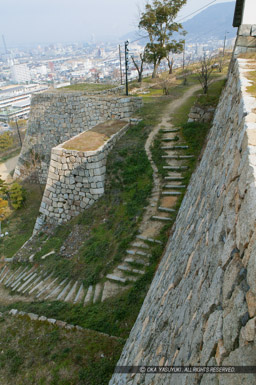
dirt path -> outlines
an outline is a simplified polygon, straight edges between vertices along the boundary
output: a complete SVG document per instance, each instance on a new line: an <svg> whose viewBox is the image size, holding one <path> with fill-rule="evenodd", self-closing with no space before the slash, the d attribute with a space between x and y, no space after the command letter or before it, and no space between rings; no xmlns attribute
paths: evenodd
<svg viewBox="0 0 256 385"><path fill-rule="evenodd" d="M6 181L11 181L12 179L11 175L9 174L15 169L18 159L19 155L17 156L16 156L7 160L6 162L2 163L0 163L0 173L1 179L5 180Z"/></svg>
<svg viewBox="0 0 256 385"><path fill-rule="evenodd" d="M190 98L195 92L202 87L199 85L195 85L185 92L182 97L171 102L168 105L164 111L160 123L153 129L148 138L145 145L145 149L153 170L153 175L154 185L151 197L149 201L149 204L146 210L139 230L142 235L152 237L156 236L163 225L162 223L158 222L153 222L150 218L158 213L157 202L159 201L161 190L161 182L158 173L157 167L153 161L152 156L150 149L155 137L163 125L166 129L173 128L173 126L170 121L170 115Z"/></svg>

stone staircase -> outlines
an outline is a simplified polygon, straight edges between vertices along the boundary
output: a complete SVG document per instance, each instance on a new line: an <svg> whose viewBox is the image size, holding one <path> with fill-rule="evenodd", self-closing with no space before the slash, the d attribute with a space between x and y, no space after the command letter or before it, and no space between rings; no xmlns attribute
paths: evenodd
<svg viewBox="0 0 256 385"><path fill-rule="evenodd" d="M176 213L175 206L177 200L184 192L186 188L184 181L183 172L188 169L186 161L194 156L189 153L189 147L181 141L180 128L163 128L162 149L163 153L162 157L167 161L164 167L167 171L164 181L159 177L157 168L153 161L149 148L155 136L152 136L146 150L153 169L154 185L149 204L146 208L139 230L139 234L126 251L126 255L118 265L97 284L85 287L82 282L73 280L69 278L62 279L56 278L58 272L48 271L44 267L36 265L29 267L24 264L14 269L7 264L0 269L0 284L12 293L29 297L34 301L61 301L74 304L86 305L103 301L108 298L116 295L129 287L146 272L146 268L150 265L151 247L162 242L157 239L162 227L173 222L173 218ZM170 126L166 116L161 122ZM158 126L155 135L162 127Z"/></svg>

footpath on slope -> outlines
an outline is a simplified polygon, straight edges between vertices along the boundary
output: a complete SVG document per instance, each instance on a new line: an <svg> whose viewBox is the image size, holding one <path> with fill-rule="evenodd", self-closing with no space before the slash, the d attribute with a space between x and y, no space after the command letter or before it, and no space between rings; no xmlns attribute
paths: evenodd
<svg viewBox="0 0 256 385"><path fill-rule="evenodd" d="M6 180L4 181L8 182L12 181L11 172L14 171L15 168L19 157L19 154L18 156L14 156L14 157L7 160L3 163L0 163L0 173L1 179Z"/></svg>
<svg viewBox="0 0 256 385"><path fill-rule="evenodd" d="M54 277L52 271L44 271L42 267L35 265L31 267L26 266L20 267L14 271L7 265L2 266L0 273L0 281L4 292L4 287L12 292L12 298L14 294L20 298L24 295L24 300L46 300L51 301L56 300L73 303L80 303L85 306L91 303L101 302L108 298L115 296L130 286L146 272L146 268L150 263L150 246L156 243L162 243L157 238L162 227L172 220L169 215L176 211L173 208L179 195L183 194L184 188L182 173L187 167L183 162L193 155L182 155L182 150L188 146L182 146L179 128L174 128L171 122L171 115L178 108L199 89L200 84L192 87L180 98L168 104L159 123L151 132L145 144L145 149L153 170L153 188L149 203L145 210L137 238L130 244L125 257L102 281L86 289L83 284L67 278L61 281ZM151 149L156 136L162 129L163 135L163 153L162 157L166 158L168 173L164 180L167 184L163 186L162 179L159 175L157 167L153 160ZM53 253L52 252L42 257L42 259ZM172 146L166 146L171 141ZM27 255L31 263L31 257ZM7 292L5 298L7 303ZM10 302L14 301L10 298Z"/></svg>

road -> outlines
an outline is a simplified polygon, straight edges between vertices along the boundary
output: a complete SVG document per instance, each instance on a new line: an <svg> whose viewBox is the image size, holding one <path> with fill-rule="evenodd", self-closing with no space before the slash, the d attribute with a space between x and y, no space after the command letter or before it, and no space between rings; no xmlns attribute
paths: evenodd
<svg viewBox="0 0 256 385"><path fill-rule="evenodd" d="M18 160L19 155L14 157L7 160L3 163L0 163L0 173L1 179L2 179L6 181L11 181L12 179L12 178L10 174L15 168Z"/></svg>

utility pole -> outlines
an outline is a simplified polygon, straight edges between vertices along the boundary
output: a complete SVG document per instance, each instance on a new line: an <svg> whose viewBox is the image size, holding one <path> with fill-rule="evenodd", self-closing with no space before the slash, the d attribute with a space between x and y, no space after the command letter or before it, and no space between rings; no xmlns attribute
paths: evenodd
<svg viewBox="0 0 256 385"><path fill-rule="evenodd" d="M223 46L222 59L221 57L220 62L219 71L222 72L222 70L225 52L226 43L227 33L230 33L227 31L225 31L224 40Z"/></svg>
<svg viewBox="0 0 256 385"><path fill-rule="evenodd" d="M185 51L186 43L184 39L184 41L183 56L183 71L185 68Z"/></svg>
<svg viewBox="0 0 256 385"><path fill-rule="evenodd" d="M19 138L20 144L21 148L22 146L22 142L20 133L18 124L17 119L16 117L16 126Z"/></svg>
<svg viewBox="0 0 256 385"><path fill-rule="evenodd" d="M3 45L4 45L5 53L6 55L8 53L6 44L5 37L6 36L2 35Z"/></svg>
<svg viewBox="0 0 256 385"><path fill-rule="evenodd" d="M125 43L125 66L126 82L126 93L127 97L129 95L128 88L128 66L129 62L128 55L129 50L128 49L129 42L128 39Z"/></svg>
<svg viewBox="0 0 256 385"><path fill-rule="evenodd" d="M121 82L121 86L123 84L122 79L122 69L121 54L121 48L119 44L119 52L120 66L120 72Z"/></svg>
<svg viewBox="0 0 256 385"><path fill-rule="evenodd" d="M223 58L225 54L226 41L227 35L227 33L228 33L230 32L226 31L225 32L224 42L223 49Z"/></svg>

